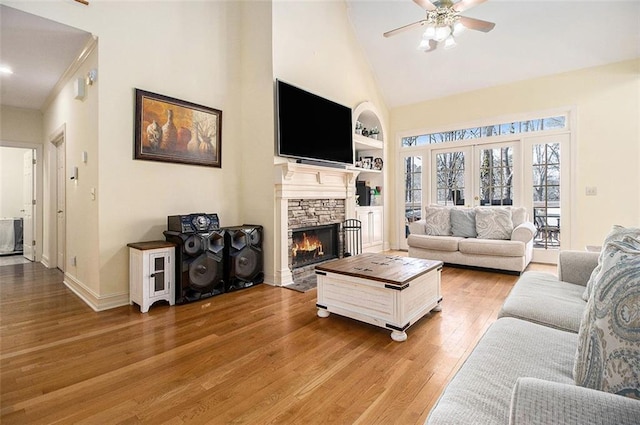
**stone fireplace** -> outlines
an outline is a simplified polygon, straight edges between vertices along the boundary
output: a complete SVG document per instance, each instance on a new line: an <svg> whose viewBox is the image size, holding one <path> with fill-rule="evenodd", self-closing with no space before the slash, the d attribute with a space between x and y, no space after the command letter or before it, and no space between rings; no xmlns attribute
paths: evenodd
<svg viewBox="0 0 640 425"><path fill-rule="evenodd" d="M293 274L293 278L295 282L314 273L315 264L341 257L342 247L342 239L340 231L340 224L344 221L345 213L345 202L341 199L302 199L288 201L288 229L289 267Z"/></svg>
<svg viewBox="0 0 640 425"><path fill-rule="evenodd" d="M340 232L340 224L347 218L355 218L355 181L358 171L286 162L275 165L276 225L276 262L275 281L276 285L287 285L302 276L312 274L315 266L320 262L339 257L342 251L342 240ZM326 233L319 236L320 240L313 242L309 240L310 233L319 230L313 228L323 228ZM294 251L302 262L294 264ZM330 243L329 239L334 240L333 246L329 247ZM328 255L327 248L331 248L332 253ZM307 238L305 242L302 234L306 234Z"/></svg>

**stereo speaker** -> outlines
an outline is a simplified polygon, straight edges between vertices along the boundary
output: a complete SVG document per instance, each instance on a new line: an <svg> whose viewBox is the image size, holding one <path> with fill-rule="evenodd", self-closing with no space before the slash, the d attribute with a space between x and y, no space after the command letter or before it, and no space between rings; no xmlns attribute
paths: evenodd
<svg viewBox="0 0 640 425"><path fill-rule="evenodd" d="M201 233L184 233L177 231L164 231L165 239L176 244L176 271L175 304L182 304L225 293L224 277L225 269L225 230L216 229Z"/></svg>
<svg viewBox="0 0 640 425"><path fill-rule="evenodd" d="M263 265L264 261L262 247L263 227L259 225L243 225L223 228L226 232L226 246L228 251L227 260L227 271L225 281L225 292L233 291L246 288L263 282L264 278Z"/></svg>

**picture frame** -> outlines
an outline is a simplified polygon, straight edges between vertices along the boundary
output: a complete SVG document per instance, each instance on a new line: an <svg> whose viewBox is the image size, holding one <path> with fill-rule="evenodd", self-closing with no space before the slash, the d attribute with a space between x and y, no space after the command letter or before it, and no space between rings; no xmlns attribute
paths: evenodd
<svg viewBox="0 0 640 425"><path fill-rule="evenodd" d="M382 170L383 166L383 162L382 158L374 158L372 164L372 168L375 170Z"/></svg>
<svg viewBox="0 0 640 425"><path fill-rule="evenodd" d="M135 120L134 159L169 162L221 168L221 141L222 111L214 108L204 106L135 88Z"/></svg>
<svg viewBox="0 0 640 425"><path fill-rule="evenodd" d="M362 162L362 168L367 169L371 169L373 164L373 157L371 156L366 156L361 158Z"/></svg>

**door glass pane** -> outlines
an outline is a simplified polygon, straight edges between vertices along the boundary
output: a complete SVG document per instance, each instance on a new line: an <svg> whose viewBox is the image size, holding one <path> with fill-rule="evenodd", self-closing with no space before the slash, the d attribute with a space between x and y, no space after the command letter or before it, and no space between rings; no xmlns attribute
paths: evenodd
<svg viewBox="0 0 640 425"><path fill-rule="evenodd" d="M408 224L421 219L422 195L422 156L414 156L412 157L406 157L404 161L405 179L405 236L408 236Z"/></svg>
<svg viewBox="0 0 640 425"><path fill-rule="evenodd" d="M534 223L537 229L537 234L534 240L534 247L546 249L556 249L560 248L561 220L560 197L560 143L547 143L545 144L537 144L533 146L533 191Z"/></svg>
<svg viewBox="0 0 640 425"><path fill-rule="evenodd" d="M162 256L154 258L154 288L156 292L164 290L164 272L163 274L164 266L164 257Z"/></svg>
<svg viewBox="0 0 640 425"><path fill-rule="evenodd" d="M465 187L464 183L465 165L465 156L464 152L448 152L436 154L436 166L437 198L436 202L441 205L465 205Z"/></svg>
<svg viewBox="0 0 640 425"><path fill-rule="evenodd" d="M513 179L514 175L513 164L513 147L504 147L502 148L484 149L480 150L480 179L479 181L480 205L513 205Z"/></svg>

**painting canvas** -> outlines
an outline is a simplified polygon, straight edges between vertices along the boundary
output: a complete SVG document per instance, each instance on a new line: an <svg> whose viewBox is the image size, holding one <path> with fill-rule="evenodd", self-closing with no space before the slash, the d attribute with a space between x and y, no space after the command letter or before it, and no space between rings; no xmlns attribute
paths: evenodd
<svg viewBox="0 0 640 425"><path fill-rule="evenodd" d="M217 167L221 168L221 129L222 111L142 90L136 88L135 147L135 159L171 162Z"/></svg>

